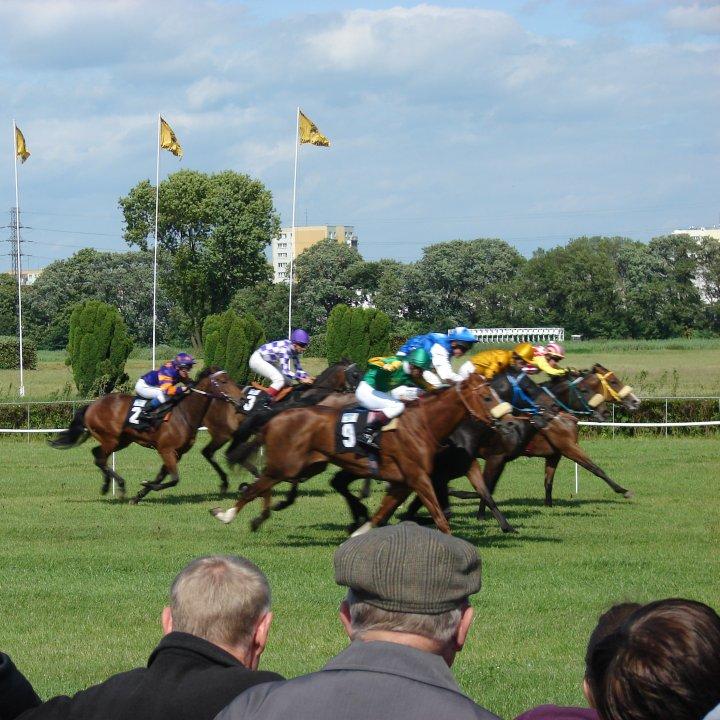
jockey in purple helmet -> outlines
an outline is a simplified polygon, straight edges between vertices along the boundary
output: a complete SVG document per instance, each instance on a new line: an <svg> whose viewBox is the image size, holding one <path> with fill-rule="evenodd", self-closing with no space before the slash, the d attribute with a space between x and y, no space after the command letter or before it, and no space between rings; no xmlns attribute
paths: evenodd
<svg viewBox="0 0 720 720"><path fill-rule="evenodd" d="M294 329L289 339L278 340L267 343L258 348L251 356L249 360L249 366L252 371L270 380L270 386L266 392L273 398L286 385L288 380L296 380L302 383L312 384L313 378L301 367L300 356L306 349L310 341L310 337L304 329ZM291 369L291 360L294 367Z"/></svg>
<svg viewBox="0 0 720 720"><path fill-rule="evenodd" d="M150 407L154 408L172 397L178 397L189 390L183 383L189 379L189 373L196 361L191 355L181 352L172 360L163 364L159 369L152 370L141 377L136 383L135 390L137 396L151 400Z"/></svg>

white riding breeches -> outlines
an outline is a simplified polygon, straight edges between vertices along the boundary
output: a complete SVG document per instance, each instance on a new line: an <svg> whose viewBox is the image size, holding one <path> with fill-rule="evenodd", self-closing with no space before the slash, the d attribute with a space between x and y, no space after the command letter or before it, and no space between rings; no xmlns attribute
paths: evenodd
<svg viewBox="0 0 720 720"><path fill-rule="evenodd" d="M147 399L157 399L159 403L165 402L166 398L162 390L159 387L148 385L144 379L140 378L135 385L135 391L138 396Z"/></svg>
<svg viewBox="0 0 720 720"><path fill-rule="evenodd" d="M356 390L356 398L362 406L370 410L381 411L389 418L393 418L398 416L404 411L405 407L404 403L395 399L389 394L379 391L374 388L365 381L361 381Z"/></svg>
<svg viewBox="0 0 720 720"><path fill-rule="evenodd" d="M256 350L250 357L249 362L249 366L252 371L266 378L271 381L271 387L276 390L282 389L286 383L285 379L281 372L273 365L262 358L260 352Z"/></svg>

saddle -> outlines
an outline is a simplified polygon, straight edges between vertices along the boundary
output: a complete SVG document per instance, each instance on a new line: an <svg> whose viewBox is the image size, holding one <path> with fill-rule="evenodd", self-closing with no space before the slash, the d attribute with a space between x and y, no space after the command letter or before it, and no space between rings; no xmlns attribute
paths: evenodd
<svg viewBox="0 0 720 720"><path fill-rule="evenodd" d="M173 400L168 400L155 408L148 407L150 400L136 396L133 401L128 412L125 422L125 427L130 427L138 431L148 430L157 428L162 422L168 422L171 416L171 411L175 404Z"/></svg>

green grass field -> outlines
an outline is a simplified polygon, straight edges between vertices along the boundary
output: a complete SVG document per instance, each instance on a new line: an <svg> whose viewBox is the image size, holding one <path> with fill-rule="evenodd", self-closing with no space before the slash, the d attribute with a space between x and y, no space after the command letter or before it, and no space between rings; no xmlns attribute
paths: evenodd
<svg viewBox="0 0 720 720"><path fill-rule="evenodd" d="M90 444L62 453L25 438L2 440L0 597L4 611L0 647L11 654L44 697L60 692L72 692L116 672L143 663L159 636L158 618L172 577L187 560L200 554L227 552L248 555L266 571L272 584L276 617L263 666L290 676L317 669L346 643L335 613L343 591L333 584L331 559L348 519L342 499L330 492L325 476L309 482L295 507L274 515L259 533L251 534L247 525L257 508L249 506L232 526L222 526L207 513L218 502L217 481L196 449L183 461L181 485L136 507L99 497L100 475L91 464ZM477 545L483 560L483 588L474 600L477 616L467 647L457 660L456 672L466 693L506 719L539 702L582 703L580 684L585 643L599 613L613 602L685 595L717 606L720 595L720 505L717 500L717 471L720 464L719 438L594 439L583 441L588 451L613 477L637 493L630 501L613 495L602 482L581 471L579 496L574 497L573 464L561 463L556 481L556 508L542 507L542 463L525 458L511 465L498 488L497 499L521 534L505 537L491 520L479 526L468 501L457 505L453 531ZM134 447L117 455L118 468L127 478L130 491L155 472L159 460L152 451ZM378 485L370 502L375 506L383 489Z"/></svg>

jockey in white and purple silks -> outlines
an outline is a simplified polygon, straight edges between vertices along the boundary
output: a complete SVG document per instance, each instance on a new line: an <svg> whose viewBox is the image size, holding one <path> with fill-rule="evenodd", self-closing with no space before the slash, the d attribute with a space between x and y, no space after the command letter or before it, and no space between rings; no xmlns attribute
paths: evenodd
<svg viewBox="0 0 720 720"><path fill-rule="evenodd" d="M300 382L309 384L313 382L313 378L303 370L300 361L300 356L306 349L310 341L310 337L306 331L301 329L297 329L292 332L290 339L278 340L267 343L258 348L251 356L249 360L249 366L252 371L270 380L271 384L267 391L271 397L275 397L282 388L287 384L287 380L296 380ZM291 369L291 361L295 368Z"/></svg>

